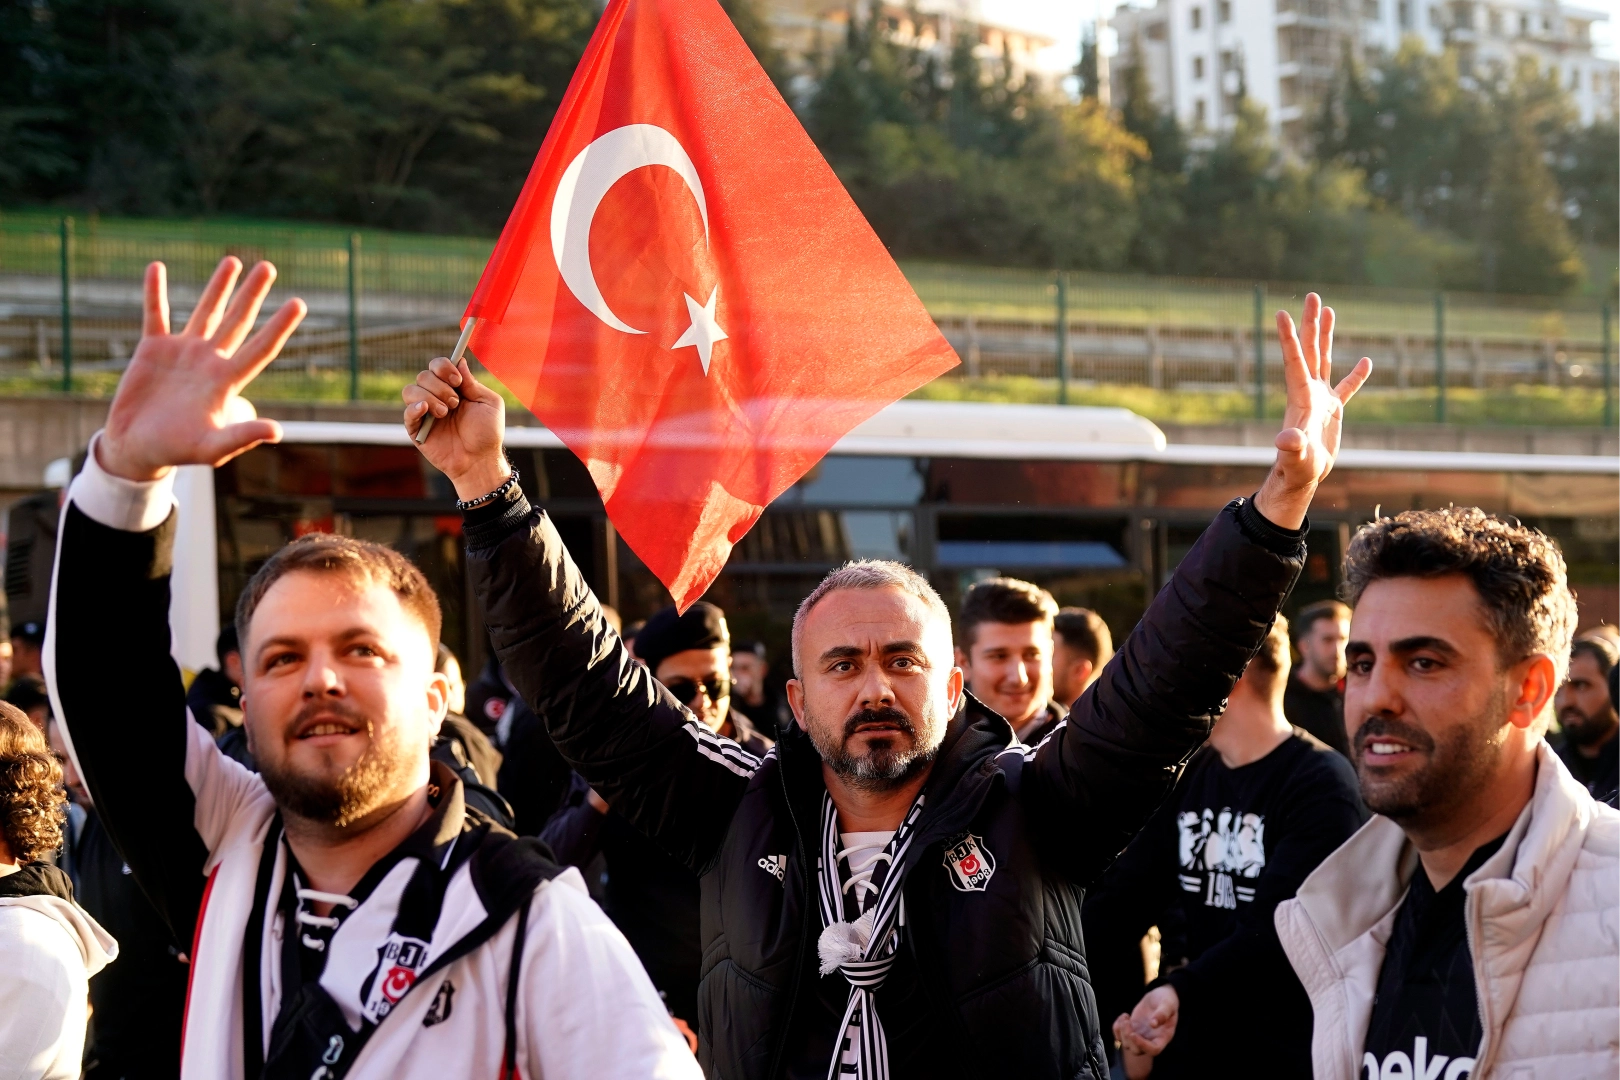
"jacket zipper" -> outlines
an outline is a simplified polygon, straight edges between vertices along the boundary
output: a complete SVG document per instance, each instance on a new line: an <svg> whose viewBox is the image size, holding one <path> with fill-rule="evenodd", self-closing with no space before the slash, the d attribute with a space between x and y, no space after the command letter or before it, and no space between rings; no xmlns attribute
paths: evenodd
<svg viewBox="0 0 1620 1080"><path fill-rule="evenodd" d="M1470 1071L1470 1077L1485 1077L1489 1053L1494 1050L1490 1017L1486 1015L1484 989L1486 985L1483 957L1477 950L1477 939L1475 925L1480 906L1475 891L1467 891L1465 895L1465 935L1474 972L1476 1006L1482 1023L1482 1041L1476 1053L1475 1067Z"/></svg>
<svg viewBox="0 0 1620 1080"><path fill-rule="evenodd" d="M803 979L801 971L809 936L811 906L802 902L801 932L792 969L793 979L788 1006L767 1078L774 1078L778 1076L785 1064L785 1048ZM809 879L807 850L787 783L785 763L779 754L777 770L787 812L795 834L797 853Z"/></svg>

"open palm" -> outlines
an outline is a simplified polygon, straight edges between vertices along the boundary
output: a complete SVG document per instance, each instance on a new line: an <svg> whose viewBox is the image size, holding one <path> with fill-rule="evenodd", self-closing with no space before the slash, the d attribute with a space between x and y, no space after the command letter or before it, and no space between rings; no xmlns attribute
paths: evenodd
<svg viewBox="0 0 1620 1080"><path fill-rule="evenodd" d="M1337 385L1331 384L1332 342L1335 319L1333 309L1323 306L1318 295L1310 292L1305 301L1299 333L1286 310L1277 314L1278 338L1282 348L1287 399L1283 427L1274 441L1278 451L1276 464L1256 498L1257 509L1272 522L1291 528L1299 527L1318 484L1330 473L1340 448L1345 407L1371 374L1372 362L1364 356Z"/></svg>
<svg viewBox="0 0 1620 1080"><path fill-rule="evenodd" d="M150 263L145 274L142 338L119 384L97 452L102 468L131 480L152 480L179 464L220 464L262 442L278 441L282 431L276 421L257 419L252 406L239 393L277 355L308 310L301 300L290 299L255 333L248 337L277 273L271 263L259 262L248 274L239 291L234 288L243 267L239 259L227 256L217 267L182 331L171 334L164 263Z"/></svg>

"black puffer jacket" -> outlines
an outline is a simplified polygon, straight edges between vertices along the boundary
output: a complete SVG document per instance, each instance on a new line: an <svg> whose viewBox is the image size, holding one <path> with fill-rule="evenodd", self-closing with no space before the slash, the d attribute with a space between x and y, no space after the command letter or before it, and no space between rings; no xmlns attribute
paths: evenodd
<svg viewBox="0 0 1620 1080"><path fill-rule="evenodd" d="M1037 751L1018 745L1005 721L971 700L952 722L931 775L906 885L907 920L900 957L878 995L893 1076L1106 1077L1100 1026L1087 976L1080 920L1081 888L1109 864L1169 791L1181 765L1204 738L1304 563L1303 534L1279 531L1240 499L1220 512L1099 680ZM825 1077L847 988L838 977L817 977L814 853L822 781L816 753L805 735L790 732L762 762L704 728L632 658L607 623L548 519L516 494L466 517L470 567L503 669L551 733L559 751L616 810L702 877L701 1061L712 1078ZM945 860L946 849L963 843L995 869L979 889L964 890Z"/></svg>

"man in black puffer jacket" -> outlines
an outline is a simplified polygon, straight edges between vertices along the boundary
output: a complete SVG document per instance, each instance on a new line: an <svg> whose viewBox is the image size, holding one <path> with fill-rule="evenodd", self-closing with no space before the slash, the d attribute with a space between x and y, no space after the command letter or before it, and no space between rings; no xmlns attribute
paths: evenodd
<svg viewBox="0 0 1620 1080"><path fill-rule="evenodd" d="M1343 406L1368 373L1366 360L1335 390L1327 384L1331 316L1307 300L1304 349L1284 322L1289 401L1277 464L1254 499L1231 502L1192 548L1109 667L1037 750L1018 745L1007 722L968 696L952 659L949 613L923 578L897 563L855 563L835 572L802 604L794 624L795 679L787 688L797 723L762 760L709 730L627 653L545 514L529 507L500 452L504 403L461 366L439 358L406 391L405 425L413 434L430 410L437 422L421 448L465 500L469 568L502 669L546 726L559 752L618 814L700 875L702 892L701 1061L710 1080L855 1075L866 1080L926 1076L1107 1077L1100 1024L1088 979L1080 921L1082 887L1106 867L1162 800L1264 637L1304 562L1305 511L1338 446Z"/></svg>

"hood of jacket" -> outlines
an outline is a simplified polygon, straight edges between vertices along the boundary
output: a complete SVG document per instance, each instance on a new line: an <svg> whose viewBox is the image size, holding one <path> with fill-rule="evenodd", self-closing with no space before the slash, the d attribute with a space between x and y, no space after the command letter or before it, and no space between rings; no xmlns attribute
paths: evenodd
<svg viewBox="0 0 1620 1080"><path fill-rule="evenodd" d="M66 874L58 868L45 863L29 863L15 873L0 877L0 907L13 907L34 911L59 924L78 945L87 978L94 976L119 955L117 941L72 899L72 888Z"/></svg>
<svg viewBox="0 0 1620 1080"><path fill-rule="evenodd" d="M1379 972L1397 911L1419 862L1417 852L1395 821L1376 815L1307 878L1295 898L1279 906L1275 920L1284 948L1311 998L1318 1017L1313 1049L1318 1077L1356 1076ZM1617 815L1595 802L1544 741L1537 748L1537 774L1532 796L1497 851L1464 881L1468 923L1485 1035L1475 1075L1486 1076L1545 928L1570 889L1572 876L1600 821L1612 835ZM1605 836L1600 847L1612 847L1612 836Z"/></svg>

